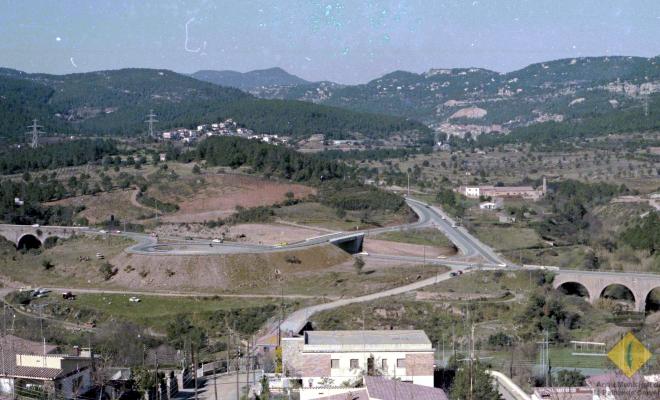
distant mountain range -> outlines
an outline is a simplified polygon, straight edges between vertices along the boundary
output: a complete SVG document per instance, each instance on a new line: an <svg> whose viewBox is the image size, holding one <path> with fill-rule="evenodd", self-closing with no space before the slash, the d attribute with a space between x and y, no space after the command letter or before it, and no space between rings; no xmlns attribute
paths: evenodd
<svg viewBox="0 0 660 400"><path fill-rule="evenodd" d="M385 138L395 134L405 137L427 136L430 130L422 124L399 117L356 112L340 108L288 100L263 100L234 88L219 86L167 70L143 69L127 69L63 75L33 74L0 67L0 137L20 140L32 119L37 118L46 131L70 134L97 134L130 135L144 134L146 127L144 120L149 110L153 109L158 119L157 130L178 126L192 127L200 123L216 122L231 117L239 123L258 132L279 133L299 138L322 132L329 138L348 138L352 137Z"/></svg>
<svg viewBox="0 0 660 400"><path fill-rule="evenodd" d="M311 83L294 75L288 73L280 68L276 67L262 70L256 70L244 73L228 70L221 71L207 70L203 70L193 73L191 76L197 79L218 85L237 88L246 91L248 91L264 87L305 85Z"/></svg>
<svg viewBox="0 0 660 400"><path fill-rule="evenodd" d="M304 82L266 85L267 79L262 79L259 85L247 79L242 83L233 82L232 86L239 87L258 97L269 99L293 99L340 107L356 111L394 115L418 120L439 131L457 135L507 132L534 124L560 123L596 117L602 115L611 118L613 114L635 111L641 113L647 102L651 113L659 111L656 99L660 88L660 58L614 56L616 57L586 57L558 60L533 64L517 71L502 73L480 68L433 69L420 74L403 71L396 71L361 85L342 85L330 82ZM279 69L272 76L292 76ZM270 70L256 71L262 75Z"/></svg>

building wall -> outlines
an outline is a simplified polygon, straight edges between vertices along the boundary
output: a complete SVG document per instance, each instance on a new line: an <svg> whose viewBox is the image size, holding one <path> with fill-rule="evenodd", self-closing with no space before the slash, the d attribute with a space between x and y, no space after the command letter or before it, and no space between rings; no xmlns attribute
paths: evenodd
<svg viewBox="0 0 660 400"><path fill-rule="evenodd" d="M0 378L0 394L6 395L10 395L13 394L14 388L14 379L12 378Z"/></svg>
<svg viewBox="0 0 660 400"><path fill-rule="evenodd" d="M302 359L304 364L303 370L306 376L331 376L331 354L304 354Z"/></svg>
<svg viewBox="0 0 660 400"><path fill-rule="evenodd" d="M373 356L375 372L386 377L399 379L426 386L433 387L433 366L434 360L433 351L424 352L348 352L323 354L324 358L314 358L314 363L305 363L300 375L303 379L303 387L318 386L340 386L346 381L352 381L367 373L368 359ZM350 359L358 359L358 368L350 369ZM332 358L339 360L339 368L330 368ZM397 368L397 359L405 359L403 368ZM387 369L382 368L383 359L387 360ZM305 354L303 360L307 360L309 354ZM317 363L325 363L325 369ZM328 382L329 377L332 381ZM317 356L322 354L313 354Z"/></svg>
<svg viewBox="0 0 660 400"><path fill-rule="evenodd" d="M56 386L59 390L57 392L66 398L73 398L77 397L91 389L92 385L91 370L88 368L79 372L58 380L56 382ZM74 382L79 382L77 390L74 390Z"/></svg>
<svg viewBox="0 0 660 400"><path fill-rule="evenodd" d="M304 337L298 338L282 338L281 342L282 350L282 361L284 374L291 376L300 376L302 370L303 364L302 351L304 343Z"/></svg>

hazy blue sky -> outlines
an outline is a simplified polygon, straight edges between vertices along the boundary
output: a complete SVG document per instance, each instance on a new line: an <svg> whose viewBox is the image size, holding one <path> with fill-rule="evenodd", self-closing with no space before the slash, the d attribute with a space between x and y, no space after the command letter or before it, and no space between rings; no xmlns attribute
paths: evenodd
<svg viewBox="0 0 660 400"><path fill-rule="evenodd" d="M181 72L193 72L200 69L230 69L242 71L278 66L309 80L331 80L344 83L364 82L397 69L419 72L436 67L484 67L500 71L509 71L536 62L559 58L592 55L629 55L652 56L660 54L660 0L453 0L382 0L353 1L293 0L206 0L188 1L166 0L0 0L0 65L33 72L65 73L128 67L166 68Z"/></svg>

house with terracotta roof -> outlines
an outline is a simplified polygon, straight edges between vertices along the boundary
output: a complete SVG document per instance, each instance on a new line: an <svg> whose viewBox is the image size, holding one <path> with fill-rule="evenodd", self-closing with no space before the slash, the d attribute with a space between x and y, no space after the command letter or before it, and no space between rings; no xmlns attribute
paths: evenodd
<svg viewBox="0 0 660 400"><path fill-rule="evenodd" d="M90 350L78 351L72 355L56 353L57 347L49 344L30 341L11 335L0 336L0 396L7 395L13 396L22 395L26 396L31 393L44 392L55 394L59 397L72 398L89 391L92 387L92 356Z"/></svg>

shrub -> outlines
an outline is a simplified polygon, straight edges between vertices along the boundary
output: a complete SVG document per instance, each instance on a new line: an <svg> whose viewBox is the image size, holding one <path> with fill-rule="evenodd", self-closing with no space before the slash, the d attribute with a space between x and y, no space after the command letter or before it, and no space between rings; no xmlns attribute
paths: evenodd
<svg viewBox="0 0 660 400"><path fill-rule="evenodd" d="M355 269L358 274L362 274L365 263L363 259L360 257L356 257L353 265Z"/></svg>
<svg viewBox="0 0 660 400"><path fill-rule="evenodd" d="M106 281L110 279L115 275L117 274L118 270L118 269L108 262L104 262L100 267L99 270L103 277Z"/></svg>
<svg viewBox="0 0 660 400"><path fill-rule="evenodd" d="M285 261L292 264L301 264L301 260L297 257L294 255L289 255L285 256Z"/></svg>
<svg viewBox="0 0 660 400"><path fill-rule="evenodd" d="M42 265L45 270L49 270L53 268L55 266L52 261L48 259L44 259L43 261L42 259Z"/></svg>

